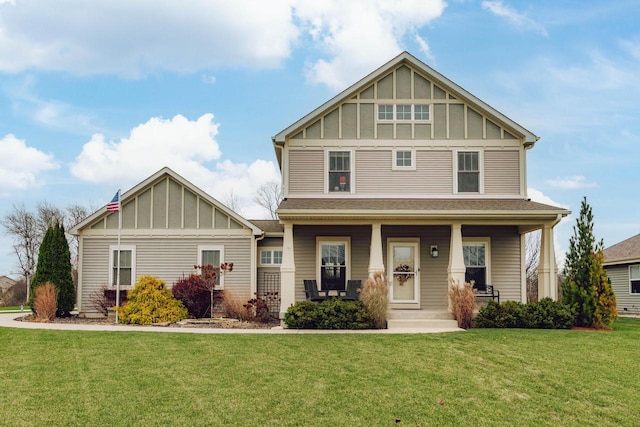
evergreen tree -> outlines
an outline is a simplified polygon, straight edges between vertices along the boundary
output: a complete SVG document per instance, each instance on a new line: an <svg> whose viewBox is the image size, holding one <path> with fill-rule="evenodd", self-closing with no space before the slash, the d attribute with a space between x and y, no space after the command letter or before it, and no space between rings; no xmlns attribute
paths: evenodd
<svg viewBox="0 0 640 427"><path fill-rule="evenodd" d="M563 301L571 307L575 314L575 325L589 327L609 327L617 316L615 295L612 290L610 282L603 268L603 241L596 242L593 230L593 217L592 210L584 197L581 206L580 215L574 227L574 234L570 239L569 252L566 257L562 290Z"/></svg>
<svg viewBox="0 0 640 427"><path fill-rule="evenodd" d="M37 287L47 282L53 283L57 289L57 311L56 315L61 317L68 316L75 303L75 287L73 281L69 246L65 234L64 227L59 223L49 227L46 232L40 247L36 271L31 286L30 302L33 309L33 296Z"/></svg>

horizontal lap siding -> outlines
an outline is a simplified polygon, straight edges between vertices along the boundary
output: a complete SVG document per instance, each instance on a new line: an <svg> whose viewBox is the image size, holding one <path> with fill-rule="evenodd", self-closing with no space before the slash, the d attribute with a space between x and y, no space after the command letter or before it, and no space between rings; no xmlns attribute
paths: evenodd
<svg viewBox="0 0 640 427"><path fill-rule="evenodd" d="M295 276L296 300L305 300L305 295L303 285L303 279L317 279L316 252L316 237L337 236L342 237L351 235L351 261L350 278L365 281L368 276L369 254L371 231L371 226L294 226L294 254L296 270Z"/></svg>
<svg viewBox="0 0 640 427"><path fill-rule="evenodd" d="M616 296L617 302L617 310L623 314L626 307L628 313L636 313L640 312L640 294L630 295L629 269L629 265L622 265L618 266L610 266L606 267L606 272L611 282L613 290Z"/></svg>
<svg viewBox="0 0 640 427"><path fill-rule="evenodd" d="M484 155L485 171L484 180L485 194L516 195L520 194L520 166L519 151L513 150L505 150L501 151L491 150L485 150Z"/></svg>
<svg viewBox="0 0 640 427"><path fill-rule="evenodd" d="M450 151L416 151L416 170L393 170L393 150L358 150L356 157L356 194L385 194L404 195L452 194L452 156Z"/></svg>
<svg viewBox="0 0 640 427"><path fill-rule="evenodd" d="M251 264L251 238L232 238L228 239L216 238L199 239L195 238L141 238L133 239L121 238L121 245L134 245L136 249L136 276L147 275L156 276L165 281L168 287L172 286L176 281L195 272L194 265L199 263L198 256L198 245L205 245L223 246L225 261L234 263L234 270L225 276L225 288L239 295L250 295ZM108 284L109 272L109 246L118 244L116 239L105 239L101 238L89 239L85 238L83 242L82 277L82 292L81 311L92 311L88 304L90 295Z"/></svg>
<svg viewBox="0 0 640 427"><path fill-rule="evenodd" d="M290 197L296 193L324 193L324 152L320 150L291 150L289 153L288 188Z"/></svg>
<svg viewBox="0 0 640 427"><path fill-rule="evenodd" d="M510 300L521 301L521 243L520 236L516 227L505 226L487 227L463 227L462 233L463 237L490 237L491 256L490 260L491 273L490 282L496 290L500 290L500 295L501 301L506 300Z"/></svg>

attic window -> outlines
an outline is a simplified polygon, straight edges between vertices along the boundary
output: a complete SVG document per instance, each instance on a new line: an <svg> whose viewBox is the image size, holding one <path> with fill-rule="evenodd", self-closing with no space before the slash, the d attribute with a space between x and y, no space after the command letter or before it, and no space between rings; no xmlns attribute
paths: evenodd
<svg viewBox="0 0 640 427"><path fill-rule="evenodd" d="M378 104L378 121L390 121L394 120L399 121L430 121L430 105L426 104Z"/></svg>

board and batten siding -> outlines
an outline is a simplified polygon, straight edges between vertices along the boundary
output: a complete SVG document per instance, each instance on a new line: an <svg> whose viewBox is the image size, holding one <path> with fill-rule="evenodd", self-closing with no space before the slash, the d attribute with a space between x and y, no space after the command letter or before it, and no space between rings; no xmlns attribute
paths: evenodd
<svg viewBox="0 0 640 427"><path fill-rule="evenodd" d="M216 238L170 237L156 238L135 237L135 239L122 237L121 246L135 246L136 252L135 266L136 278L142 275L152 275L164 280L169 288L178 280L195 272L194 265L199 264L198 245L219 246L224 247L224 261L234 263L233 271L226 274L224 280L226 290L243 297L251 295L251 269L253 265L251 258L252 237ZM90 305L91 295L109 284L109 246L117 244L117 240L113 238L84 237L82 241L83 251L81 270L82 301L80 301L80 311L85 312L95 311Z"/></svg>
<svg viewBox="0 0 640 427"><path fill-rule="evenodd" d="M622 265L606 266L605 269L608 276L611 282L612 289L616 296L618 312L627 314L631 313L636 314L640 314L640 294L630 294L629 264L624 264Z"/></svg>
<svg viewBox="0 0 640 427"><path fill-rule="evenodd" d="M417 69L402 64L347 98L334 108L322 113L292 132L289 138L298 140L329 139L339 140L352 139L377 139L416 140L448 139L453 140L475 139L516 140L515 132L475 107L459 99L442 85ZM427 120L378 120L376 104L431 105L431 117Z"/></svg>
<svg viewBox="0 0 640 427"><path fill-rule="evenodd" d="M516 195L520 194L520 151L516 150L484 150L484 182L485 194L510 195Z"/></svg>

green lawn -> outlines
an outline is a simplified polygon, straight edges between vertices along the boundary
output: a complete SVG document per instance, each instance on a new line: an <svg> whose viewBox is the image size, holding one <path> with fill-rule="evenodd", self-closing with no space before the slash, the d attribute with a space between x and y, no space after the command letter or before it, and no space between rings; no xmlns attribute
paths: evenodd
<svg viewBox="0 0 640 427"><path fill-rule="evenodd" d="M153 426L225 426L316 425L385 426L399 425L514 426L639 426L640 379L637 372L640 361L640 319L620 319L613 332L518 330L472 330L460 333L413 335L216 335L139 332L98 332L0 329L0 417L5 425L92 426L122 425Z"/></svg>

